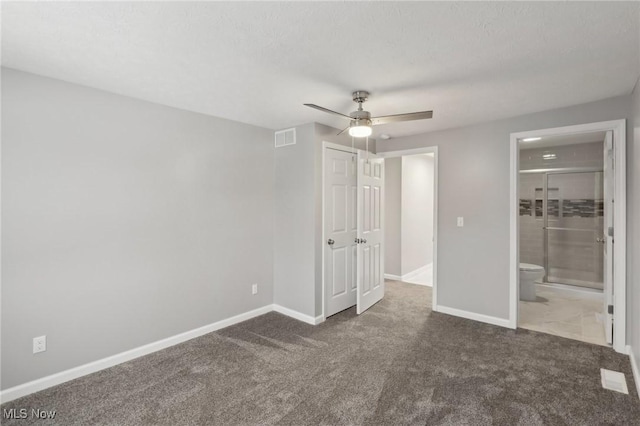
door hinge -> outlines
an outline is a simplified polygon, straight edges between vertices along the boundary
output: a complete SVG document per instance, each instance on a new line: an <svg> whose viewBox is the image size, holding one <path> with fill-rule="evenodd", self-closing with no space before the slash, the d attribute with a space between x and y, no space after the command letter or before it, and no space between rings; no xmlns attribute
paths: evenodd
<svg viewBox="0 0 640 426"><path fill-rule="evenodd" d="M609 314L613 315L614 311L614 306L612 305L608 305L607 312Z"/></svg>
<svg viewBox="0 0 640 426"><path fill-rule="evenodd" d="M612 227L608 227L608 236L613 237L614 235L614 228Z"/></svg>

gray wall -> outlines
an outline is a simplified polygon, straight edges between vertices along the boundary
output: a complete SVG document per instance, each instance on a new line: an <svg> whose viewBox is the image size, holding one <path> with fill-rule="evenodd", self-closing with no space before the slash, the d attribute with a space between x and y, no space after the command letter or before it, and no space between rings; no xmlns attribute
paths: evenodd
<svg viewBox="0 0 640 426"><path fill-rule="evenodd" d="M311 123L296 128L296 144L278 148L274 148L275 156L274 170L275 176L275 202L274 231L276 236L274 246L274 303L314 317L315 309L315 195L314 167L316 151L315 144L315 125Z"/></svg>
<svg viewBox="0 0 640 426"><path fill-rule="evenodd" d="M434 185L434 156L426 155L414 155L402 157L402 177L401 242L401 263L402 275L408 274L433 262L433 219L434 197L433 189Z"/></svg>
<svg viewBox="0 0 640 426"><path fill-rule="evenodd" d="M632 221L632 226L630 232L628 232L629 243L629 247L633 248L632 257L632 261L628 263L633 267L632 275L630 279L629 305L628 312L629 317L628 334L629 338L628 342L631 346L633 355L635 356L636 365L640 366L640 265L640 231L640 79L635 88L633 95L633 123L634 127L632 144L633 148L630 157L630 170L632 170L632 186L633 196L631 200L628 200L633 209L633 213L630 217Z"/></svg>
<svg viewBox="0 0 640 426"><path fill-rule="evenodd" d="M504 319L508 318L509 304L509 134L514 132L625 118L631 118L631 96L624 96L591 103L521 116L462 128L452 129L378 142L378 152L417 148L437 145L439 150L438 259L438 304L445 306ZM456 216L465 217L465 226L461 228L456 226ZM632 129L629 122L628 134Z"/></svg>
<svg viewBox="0 0 640 426"><path fill-rule="evenodd" d="M150 103L8 69L2 69L2 390L10 387L143 345L272 303L273 201L273 133L269 130ZM47 335L47 352L32 355L32 337ZM251 296L251 283L259 283L259 294Z"/></svg>
<svg viewBox="0 0 640 426"><path fill-rule="evenodd" d="M390 274L400 276L402 275L401 262L401 213L402 191L402 157L385 159L385 228L384 233L385 241L385 274Z"/></svg>

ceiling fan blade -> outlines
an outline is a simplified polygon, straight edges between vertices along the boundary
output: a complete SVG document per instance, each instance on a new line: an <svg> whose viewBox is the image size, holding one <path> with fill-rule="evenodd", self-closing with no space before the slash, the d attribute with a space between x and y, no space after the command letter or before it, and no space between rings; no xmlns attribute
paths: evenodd
<svg viewBox="0 0 640 426"><path fill-rule="evenodd" d="M337 135L340 135L345 132L351 127L349 126L347 127L338 133Z"/></svg>
<svg viewBox="0 0 640 426"><path fill-rule="evenodd" d="M313 104L304 104L304 105L321 111L332 114L336 115L352 120L352 117L349 116L338 112L333 111L323 107Z"/></svg>
<svg viewBox="0 0 640 426"><path fill-rule="evenodd" d="M429 119L433 117L433 111L423 111L421 112L417 112L377 117L371 117L372 125L376 125L389 123L396 122L409 121L416 120Z"/></svg>

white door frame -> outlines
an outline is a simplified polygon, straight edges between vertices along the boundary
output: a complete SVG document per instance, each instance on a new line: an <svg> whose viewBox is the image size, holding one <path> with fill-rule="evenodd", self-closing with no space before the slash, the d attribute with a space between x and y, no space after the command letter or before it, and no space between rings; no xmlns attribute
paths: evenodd
<svg viewBox="0 0 640 426"><path fill-rule="evenodd" d="M325 231L325 165L327 149L332 149L350 153L357 154L359 150L351 147L325 141L322 141L322 163L321 167L322 171L322 186L321 190L322 196L322 234L320 248L321 246L322 260L321 264L322 272L321 276L322 284L322 313L320 323L326 320L326 310L325 303L326 305L325 286L325 249L324 245L326 240Z"/></svg>
<svg viewBox="0 0 640 426"><path fill-rule="evenodd" d="M626 354L626 176L626 119L617 120L511 133L510 138L510 254L509 295L510 299L509 314L509 327L516 329L518 320L519 282L519 149L518 141L528 137L541 137L605 131L613 131L614 141L614 176L615 188L614 235L615 243L613 288L614 294L614 324L613 347L615 351Z"/></svg>
<svg viewBox="0 0 640 426"><path fill-rule="evenodd" d="M437 262L438 222L438 146L432 146L430 147L382 152L376 153L377 156L383 158L393 158L412 155L432 153L434 156L434 177L433 230L433 274L432 297L432 311L437 311Z"/></svg>

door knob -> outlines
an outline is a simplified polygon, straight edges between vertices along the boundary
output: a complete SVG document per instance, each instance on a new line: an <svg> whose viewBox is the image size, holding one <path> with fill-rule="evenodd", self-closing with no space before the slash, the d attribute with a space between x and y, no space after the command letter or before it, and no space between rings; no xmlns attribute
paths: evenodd
<svg viewBox="0 0 640 426"><path fill-rule="evenodd" d="M327 243L329 244L327 245L332 245L336 242L332 239L328 239Z"/></svg>

